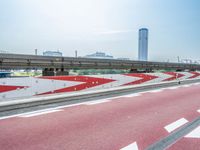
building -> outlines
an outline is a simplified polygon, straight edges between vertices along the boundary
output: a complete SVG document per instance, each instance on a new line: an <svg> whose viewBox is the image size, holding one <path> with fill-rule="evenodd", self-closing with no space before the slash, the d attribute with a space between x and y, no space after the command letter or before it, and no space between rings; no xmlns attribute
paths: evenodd
<svg viewBox="0 0 200 150"><path fill-rule="evenodd" d="M142 28L140 29L139 30L139 38L138 53L138 60L143 61L148 61L148 29L146 28Z"/></svg>
<svg viewBox="0 0 200 150"><path fill-rule="evenodd" d="M84 56L87 58L93 58L106 59L113 59L113 56L109 55L104 54L106 53L100 52L96 52L96 53Z"/></svg>
<svg viewBox="0 0 200 150"><path fill-rule="evenodd" d="M62 53L58 51L45 51L44 53L43 51L43 56L53 56L62 57Z"/></svg>

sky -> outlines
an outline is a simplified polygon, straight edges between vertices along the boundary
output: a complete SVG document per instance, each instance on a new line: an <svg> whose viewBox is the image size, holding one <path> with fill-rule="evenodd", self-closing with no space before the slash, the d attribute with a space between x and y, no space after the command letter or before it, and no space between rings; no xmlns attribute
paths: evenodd
<svg viewBox="0 0 200 150"><path fill-rule="evenodd" d="M109 55L113 55L115 58L122 57L138 60L138 29L144 27L149 29L149 60L154 61L177 61L177 55L182 59L186 59L200 60L200 0L0 0L0 51L6 51L10 53L30 54L34 54L34 50L38 48L38 53L42 54L45 50L62 51L64 56L75 56L75 50L78 50L78 56L83 56L94 53L98 51L104 52Z"/></svg>

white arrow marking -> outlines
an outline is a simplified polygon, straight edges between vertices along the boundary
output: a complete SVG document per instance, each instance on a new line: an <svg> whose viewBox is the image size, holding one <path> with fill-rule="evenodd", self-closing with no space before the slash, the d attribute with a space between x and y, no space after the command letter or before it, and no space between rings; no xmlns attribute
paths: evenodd
<svg viewBox="0 0 200 150"><path fill-rule="evenodd" d="M188 138L200 138L200 126L199 126L191 132L184 137Z"/></svg>
<svg viewBox="0 0 200 150"><path fill-rule="evenodd" d="M138 150L138 147L136 142L133 143L119 150Z"/></svg>

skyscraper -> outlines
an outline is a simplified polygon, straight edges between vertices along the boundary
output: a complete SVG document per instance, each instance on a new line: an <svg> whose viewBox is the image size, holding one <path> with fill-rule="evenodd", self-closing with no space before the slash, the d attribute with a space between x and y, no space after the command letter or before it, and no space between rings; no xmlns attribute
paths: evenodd
<svg viewBox="0 0 200 150"><path fill-rule="evenodd" d="M138 55L138 60L145 61L149 60L148 59L148 29L146 28L143 28L139 29L139 40Z"/></svg>

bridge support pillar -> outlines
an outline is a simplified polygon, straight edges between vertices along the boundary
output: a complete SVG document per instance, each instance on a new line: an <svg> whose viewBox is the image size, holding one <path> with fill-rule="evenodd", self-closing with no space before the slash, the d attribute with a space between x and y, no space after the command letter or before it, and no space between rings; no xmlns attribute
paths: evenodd
<svg viewBox="0 0 200 150"><path fill-rule="evenodd" d="M133 68L130 70L130 73L138 73L139 71L137 69Z"/></svg>
<svg viewBox="0 0 200 150"><path fill-rule="evenodd" d="M60 68L46 68L42 71L42 75L45 76L58 76L69 75L69 71L64 69L65 68L58 69Z"/></svg>
<svg viewBox="0 0 200 150"><path fill-rule="evenodd" d="M130 73L152 73L154 71L150 68L145 68L147 69L142 69L140 70L136 69L132 69L131 68Z"/></svg>

